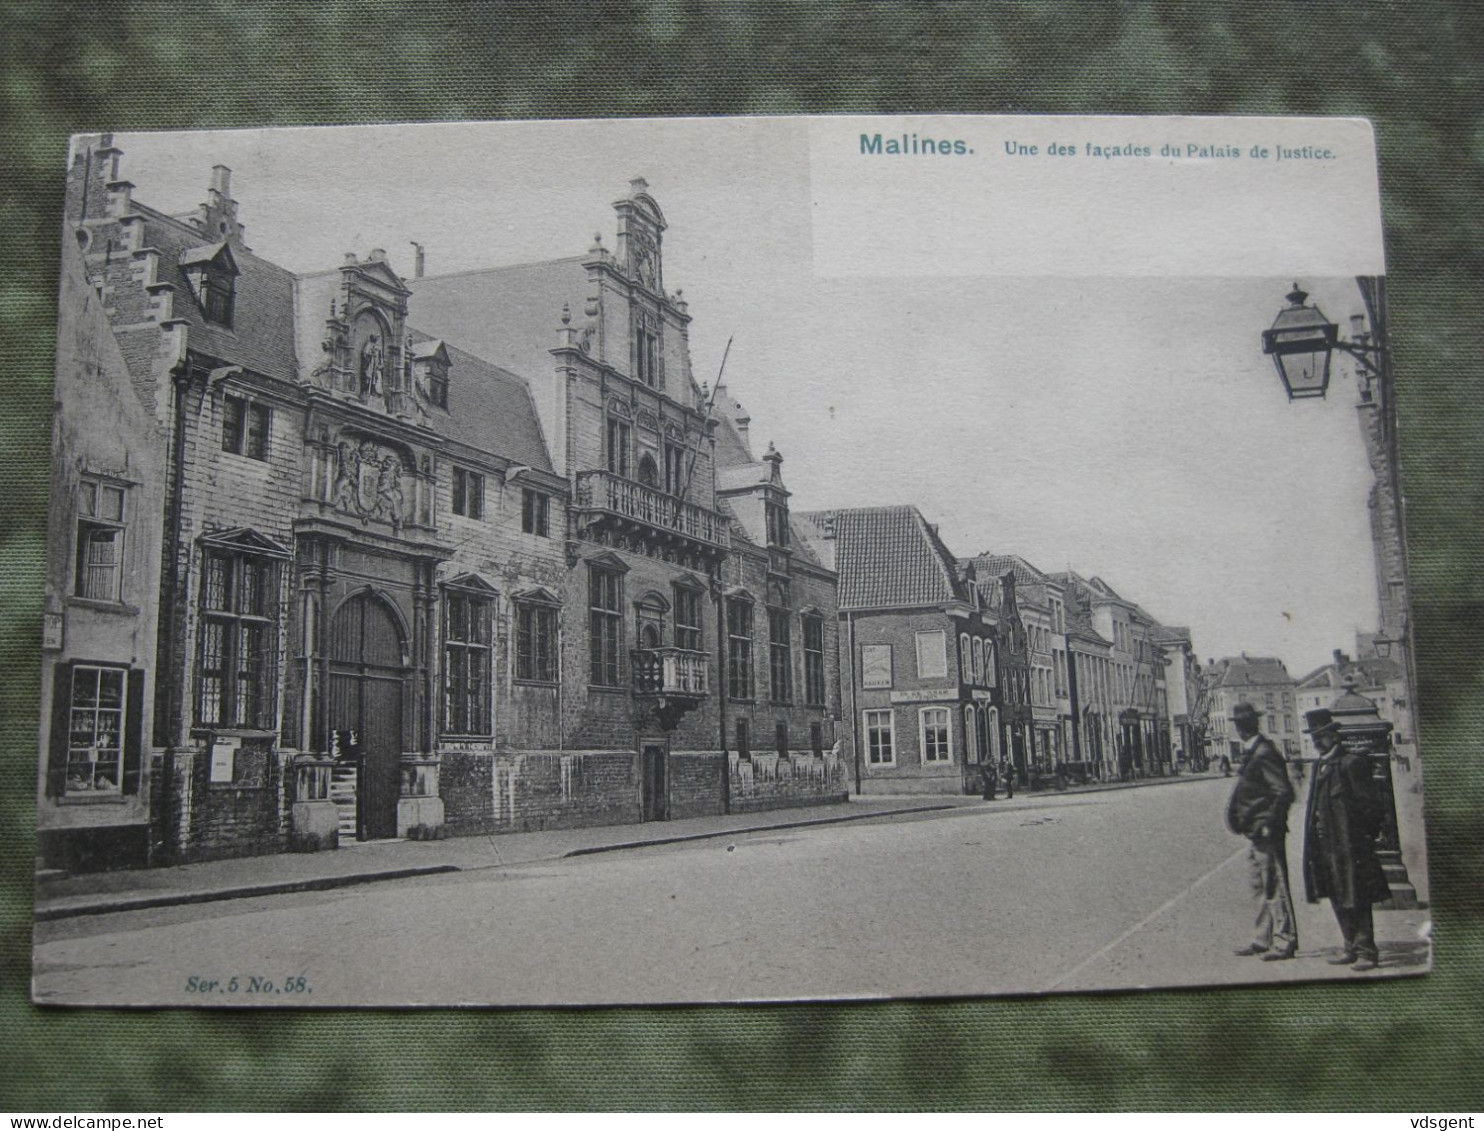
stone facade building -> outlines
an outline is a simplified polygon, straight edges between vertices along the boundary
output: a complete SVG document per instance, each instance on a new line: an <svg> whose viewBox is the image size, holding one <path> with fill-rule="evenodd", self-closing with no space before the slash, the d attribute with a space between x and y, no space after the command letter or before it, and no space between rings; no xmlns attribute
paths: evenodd
<svg viewBox="0 0 1484 1131"><path fill-rule="evenodd" d="M1203 677L1209 685L1208 714L1212 759L1228 756L1234 763L1240 758L1240 742L1230 719L1232 708L1239 702L1247 700L1263 712L1262 730L1289 760L1299 755L1302 730L1295 692L1295 682L1280 659L1272 657L1253 657L1245 654L1208 661Z"/></svg>
<svg viewBox="0 0 1484 1131"><path fill-rule="evenodd" d="M796 542L776 452L756 461L734 416L721 413L690 376L686 303L662 286L663 215L641 181L616 203L617 245L564 261L429 280L400 278L382 251L297 276L252 253L222 166L195 214L174 217L139 203L119 173L120 152L106 136L80 140L68 178L69 261L64 286L48 625L53 626L41 781L43 853L63 868L187 860L336 845L342 837L434 836L661 818L844 796L834 742L835 575ZM753 596L765 634L752 639L767 696L725 697L727 612L741 592ZM762 758L727 741L744 713Z"/></svg>

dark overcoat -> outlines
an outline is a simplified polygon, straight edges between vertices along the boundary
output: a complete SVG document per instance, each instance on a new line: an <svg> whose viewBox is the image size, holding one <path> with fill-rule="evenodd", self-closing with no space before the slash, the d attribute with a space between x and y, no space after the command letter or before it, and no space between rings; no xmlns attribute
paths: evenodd
<svg viewBox="0 0 1484 1131"><path fill-rule="evenodd" d="M1281 840L1286 832L1288 811L1294 796L1285 761L1272 742L1265 737L1261 737L1242 761L1226 813L1226 823L1231 832L1259 841L1259 831L1266 828L1269 842Z"/></svg>
<svg viewBox="0 0 1484 1131"><path fill-rule="evenodd" d="M1343 907L1352 909L1387 899L1391 893L1376 853L1376 841L1381 826L1382 804L1367 755L1340 750L1317 762L1307 802L1303 862L1306 897L1311 904L1327 896Z"/></svg>

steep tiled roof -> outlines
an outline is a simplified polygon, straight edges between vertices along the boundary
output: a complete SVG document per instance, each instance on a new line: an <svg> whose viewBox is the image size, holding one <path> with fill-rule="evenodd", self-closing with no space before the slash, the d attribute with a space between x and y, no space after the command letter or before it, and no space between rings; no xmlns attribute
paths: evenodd
<svg viewBox="0 0 1484 1131"><path fill-rule="evenodd" d="M1022 604L1043 608L1048 607L1049 599L1046 587L1047 576L1020 555L984 553L961 561L961 565L972 563L975 569L978 587L986 598L998 602L998 579L1008 572L1015 576L1018 601Z"/></svg>
<svg viewBox="0 0 1484 1131"><path fill-rule="evenodd" d="M754 459L748 440L744 438L736 423L737 417L746 415L745 410L730 394L724 383L714 388L711 405L711 416L719 422L716 429L716 462L718 467L734 467L753 463Z"/></svg>
<svg viewBox="0 0 1484 1131"><path fill-rule="evenodd" d="M905 505L816 512L799 516L821 529L833 522L841 608L921 607L968 600L968 596L957 577L956 560L915 506Z"/></svg>
<svg viewBox="0 0 1484 1131"><path fill-rule="evenodd" d="M1222 667L1218 686L1235 687L1254 685L1278 685L1291 686L1294 682L1281 660L1273 657L1257 657L1240 656L1222 659L1219 663Z"/></svg>
<svg viewBox="0 0 1484 1131"><path fill-rule="evenodd" d="M557 346L562 310L565 303L576 325L581 324L589 284L581 256L538 263L473 270L454 274L407 279L404 284L411 290L410 320L426 333L457 343L483 359L521 374L529 380L546 381L554 373L556 363L549 351Z"/></svg>
<svg viewBox="0 0 1484 1131"><path fill-rule="evenodd" d="M718 466L717 475L717 487L719 491L739 490L767 484L771 481L771 468L767 463L758 462L729 466Z"/></svg>
<svg viewBox="0 0 1484 1131"><path fill-rule="evenodd" d="M174 285L173 316L187 323L189 348L273 378L289 381L298 379L294 340L294 276L290 272L237 245L229 252L237 268L230 328L207 321L186 274L185 265L207 259L222 249L220 244L203 245L203 235L196 227L136 203L133 209L145 219L144 246L158 250L157 281Z"/></svg>
<svg viewBox="0 0 1484 1131"><path fill-rule="evenodd" d="M1191 643L1191 631L1189 627L1183 626L1167 626L1156 623L1149 634L1156 643Z"/></svg>
<svg viewBox="0 0 1484 1131"><path fill-rule="evenodd" d="M443 341L450 361L447 414L432 408L438 418L430 423L450 439L492 452L510 460L546 472L554 471L528 385L520 376ZM414 331L413 340L419 344L434 340Z"/></svg>
<svg viewBox="0 0 1484 1131"><path fill-rule="evenodd" d="M1401 678L1401 666L1394 660L1376 658L1369 658L1360 660L1347 660L1322 666L1300 679L1297 686L1300 690L1329 687L1337 689L1343 687L1349 678L1360 688L1377 688Z"/></svg>

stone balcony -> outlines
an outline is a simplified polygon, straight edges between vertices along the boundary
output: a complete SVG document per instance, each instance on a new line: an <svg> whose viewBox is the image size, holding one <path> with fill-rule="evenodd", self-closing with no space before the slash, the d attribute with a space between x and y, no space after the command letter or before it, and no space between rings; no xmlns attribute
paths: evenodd
<svg viewBox="0 0 1484 1131"><path fill-rule="evenodd" d="M729 530L727 519L716 511L677 498L673 495L605 471L585 471L577 474L574 508L580 520L589 524L607 522L627 531L685 545L693 549L713 554L726 552L729 547Z"/></svg>
<svg viewBox="0 0 1484 1131"><path fill-rule="evenodd" d="M707 695L707 672L710 653L672 647L647 649L635 649L631 653L635 695L701 699Z"/></svg>

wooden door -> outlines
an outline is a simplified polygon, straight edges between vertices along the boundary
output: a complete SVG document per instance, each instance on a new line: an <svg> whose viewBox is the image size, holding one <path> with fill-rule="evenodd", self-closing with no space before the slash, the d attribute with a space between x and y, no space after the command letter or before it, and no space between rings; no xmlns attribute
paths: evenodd
<svg viewBox="0 0 1484 1131"><path fill-rule="evenodd" d="M641 758L642 791L641 796L641 819L647 821L667 819L666 795L667 791L666 772L666 748L661 745L644 745Z"/></svg>
<svg viewBox="0 0 1484 1131"><path fill-rule="evenodd" d="M360 840L396 837L396 812L400 789L400 759L404 746L403 719L408 677L404 637L390 607L368 592L349 598L334 615L331 636L331 729L356 731L360 749L357 788L357 835Z"/></svg>

